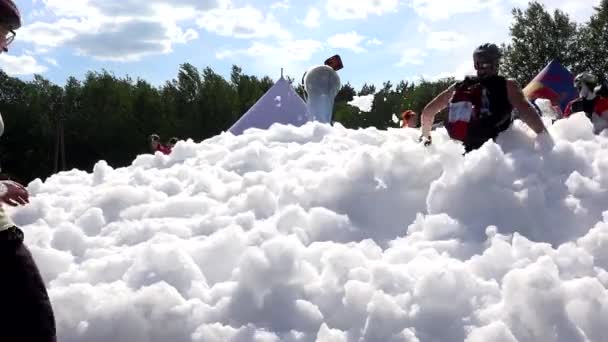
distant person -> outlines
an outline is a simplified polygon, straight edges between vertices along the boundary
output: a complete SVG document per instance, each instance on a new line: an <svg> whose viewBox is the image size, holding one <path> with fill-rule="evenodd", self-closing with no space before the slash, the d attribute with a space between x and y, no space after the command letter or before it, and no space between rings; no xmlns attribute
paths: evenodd
<svg viewBox="0 0 608 342"><path fill-rule="evenodd" d="M573 113L584 112L594 125L594 131L597 133L608 127L608 97L602 96L606 94L605 84L598 84L598 78L590 73L585 72L576 76L574 80L574 85L579 93L579 97L573 100L569 103L564 111L564 117L567 118Z"/></svg>
<svg viewBox="0 0 608 342"><path fill-rule="evenodd" d="M150 151L151 153L155 153L158 149L160 144L160 137L156 134L152 134L148 136Z"/></svg>
<svg viewBox="0 0 608 342"><path fill-rule="evenodd" d="M151 134L149 137L150 150L152 154L153 154L158 151L159 151L164 154L167 155L171 153L171 149L167 146L161 143L160 138L157 134Z"/></svg>
<svg viewBox="0 0 608 342"><path fill-rule="evenodd" d="M177 144L178 140L178 138L177 137L173 137L168 141L167 146L171 151L176 144Z"/></svg>
<svg viewBox="0 0 608 342"><path fill-rule="evenodd" d="M402 128L410 127L414 128L417 124L417 113L411 110L407 110L402 113Z"/></svg>
<svg viewBox="0 0 608 342"><path fill-rule="evenodd" d="M29 194L24 186L11 180L1 180L0 185L0 341L39 342L56 342L55 318L50 300L45 285L35 261L29 250L24 243L24 232L16 226L4 210L4 205L15 206L26 205L29 201ZM19 29L21 25L20 12L12 0L0 0L0 53L7 52L9 46L15 38L15 30ZM4 130L4 124L0 117L0 135Z"/></svg>
<svg viewBox="0 0 608 342"><path fill-rule="evenodd" d="M498 75L499 63L502 55L497 45L488 43L480 46L473 53L474 66L477 72L476 76L469 76L462 81L454 84L440 94L426 105L421 115L421 135L420 140L426 145L432 144L430 134L436 114L449 107L448 119L445 126L451 138L457 140L462 141L467 152L481 147L486 141L494 139L502 132L509 128L513 120L513 109L517 110L519 118L538 134L548 132L536 110L529 103L516 81Z"/></svg>

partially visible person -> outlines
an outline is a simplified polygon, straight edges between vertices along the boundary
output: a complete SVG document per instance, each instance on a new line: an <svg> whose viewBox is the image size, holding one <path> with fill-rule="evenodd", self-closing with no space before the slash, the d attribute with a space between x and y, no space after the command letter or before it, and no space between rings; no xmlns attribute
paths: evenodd
<svg viewBox="0 0 608 342"><path fill-rule="evenodd" d="M24 243L24 233L10 218L4 209L5 205L14 207L29 204L29 195L27 189L19 183L9 180L1 180L0 185L0 341L39 342L56 342L56 325L53 309L43 280L37 265L31 253ZM16 35L15 31L21 27L21 19L19 11L14 2L10 0L0 0L0 53L7 52ZM4 131L4 124L0 116L0 136Z"/></svg>
<svg viewBox="0 0 608 342"><path fill-rule="evenodd" d="M158 151L162 153L167 155L171 153L171 149L167 146L161 143L160 138L157 134L151 134L149 137L150 150L152 154L153 154Z"/></svg>
<svg viewBox="0 0 608 342"><path fill-rule="evenodd" d="M417 113L412 110L407 110L402 113L402 126L403 128L410 127L414 128L417 124Z"/></svg>
<svg viewBox="0 0 608 342"><path fill-rule="evenodd" d="M150 150L151 153L155 153L158 149L160 144L160 137L156 134L150 134L148 138Z"/></svg>
<svg viewBox="0 0 608 342"><path fill-rule="evenodd" d="M451 138L463 142L466 153L482 146L486 141L496 139L499 134L511 126L513 119L513 109L517 110L518 117L538 134L544 133L548 134L545 126L537 112L525 97L521 88L515 80L508 79L498 74L500 60L502 55L497 45L488 43L478 47L473 54L474 66L477 72L476 77L467 77L462 81L452 85L427 104L421 115L421 135L420 140L426 145L431 144L431 132L436 114L449 107L448 119L445 126Z"/></svg>
<svg viewBox="0 0 608 342"><path fill-rule="evenodd" d="M168 141L167 146L171 151L176 144L177 144L178 140L178 138L177 137L173 137Z"/></svg>
<svg viewBox="0 0 608 342"><path fill-rule="evenodd" d="M597 77L590 73L585 72L576 76L574 80L574 85L577 89L579 93L579 97L573 100L569 103L564 111L564 119L575 113L580 112L584 112L594 125L594 130L597 134L608 127L608 98L600 95L605 93L604 85L598 83Z"/></svg>

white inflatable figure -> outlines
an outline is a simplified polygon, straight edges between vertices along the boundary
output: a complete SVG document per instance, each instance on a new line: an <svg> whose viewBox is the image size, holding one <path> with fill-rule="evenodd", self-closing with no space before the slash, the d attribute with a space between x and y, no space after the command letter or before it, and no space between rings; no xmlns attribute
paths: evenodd
<svg viewBox="0 0 608 342"><path fill-rule="evenodd" d="M337 73L332 67L325 65L320 65L312 68L307 71L304 80L304 86L307 96L306 103L308 111L313 120L325 123L331 123L335 98L341 86L340 78Z"/></svg>

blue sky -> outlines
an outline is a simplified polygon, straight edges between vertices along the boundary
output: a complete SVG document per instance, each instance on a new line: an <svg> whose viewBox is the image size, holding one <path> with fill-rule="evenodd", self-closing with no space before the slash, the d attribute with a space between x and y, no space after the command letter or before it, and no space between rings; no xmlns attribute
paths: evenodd
<svg viewBox="0 0 608 342"><path fill-rule="evenodd" d="M500 43L508 40L512 7L526 7L525 0L329 0L310 1L280 0L258 1L228 0L17 0L25 22L8 54L0 55L0 67L10 74L29 81L35 72L62 86L70 75L82 79L87 71L105 69L119 76L128 75L145 79L155 85L160 85L176 76L179 64L189 62L201 69L208 66L228 78L232 64L240 66L245 73L278 79L282 67L285 74L299 80L304 71L336 53L341 55L346 68L339 73L343 83L349 82L358 89L365 82L381 85L384 81L415 80L421 77L432 79L448 76L461 77L472 69L471 52L474 47L487 41ZM586 21L600 0L554 0L543 2L548 9L560 8L577 21Z"/></svg>

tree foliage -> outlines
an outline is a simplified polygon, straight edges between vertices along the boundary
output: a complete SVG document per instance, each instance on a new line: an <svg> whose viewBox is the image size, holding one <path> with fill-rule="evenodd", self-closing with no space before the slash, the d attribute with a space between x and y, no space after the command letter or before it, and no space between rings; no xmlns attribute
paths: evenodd
<svg viewBox="0 0 608 342"><path fill-rule="evenodd" d="M510 28L512 39L510 43L503 46L504 56L501 70L507 75L515 79L521 84L527 84L553 59L558 59L564 66L574 68L578 71L579 64L576 46L578 41L578 26L569 19L568 15L560 10L555 10L554 14L549 13L541 3L534 1L529 3L528 9L523 10L515 7L512 11L514 21Z"/></svg>

